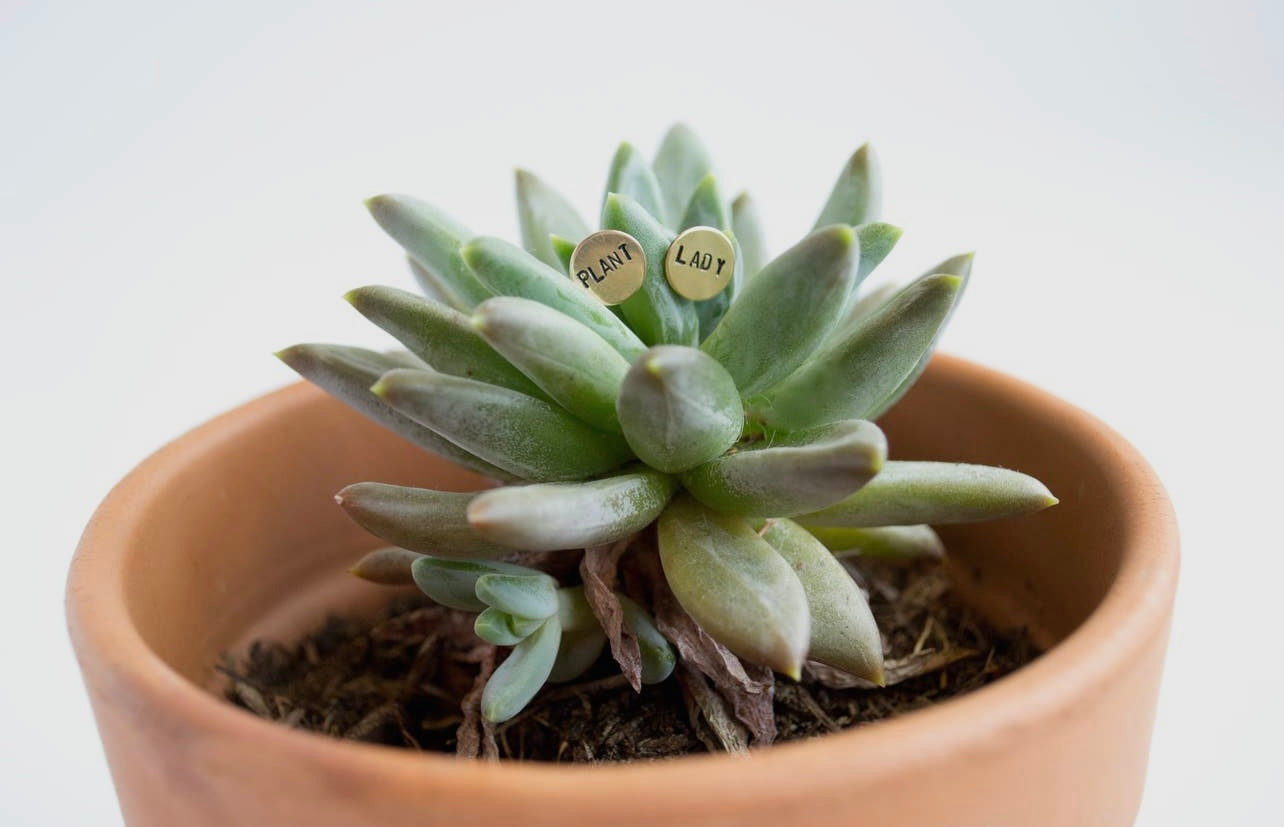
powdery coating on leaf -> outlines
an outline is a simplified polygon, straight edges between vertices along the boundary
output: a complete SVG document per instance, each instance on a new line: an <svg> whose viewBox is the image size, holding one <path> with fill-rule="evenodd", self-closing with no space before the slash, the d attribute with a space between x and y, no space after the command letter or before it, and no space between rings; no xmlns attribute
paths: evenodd
<svg viewBox="0 0 1284 827"><path fill-rule="evenodd" d="M681 479L692 494L710 507L720 511L748 516L788 516L815 510L840 501L868 482L882 466L887 452L886 440L880 429L871 422L849 421L765 442L745 446L734 452L714 459L684 474Z"/></svg>
<svg viewBox="0 0 1284 827"><path fill-rule="evenodd" d="M440 372L495 384L532 395L542 395L538 387L484 340L474 328L468 316L442 304L392 287L372 285L350 291L344 297L358 312L390 334L431 367Z"/></svg>
<svg viewBox="0 0 1284 827"><path fill-rule="evenodd" d="M805 593L797 577L786 561L741 518L716 513L684 495L672 501L660 518L657 527L658 547L665 577L684 610L712 636L744 659L769 666L797 678L808 646L809 616Z"/></svg>
<svg viewBox="0 0 1284 827"><path fill-rule="evenodd" d="M1030 513L1054 505L1057 501L1043 484L1032 477L1010 469L958 463L893 461L886 464L881 472L865 487L836 505L798 518L800 523L824 526L875 526L929 524L933 525L988 520Z"/></svg>
<svg viewBox="0 0 1284 827"><path fill-rule="evenodd" d="M572 283L566 274L545 264L524 250L497 238L482 237L472 240L461 252L476 276L497 294L531 299L552 308L585 325L598 334L627 359L634 359L646 348L636 334L596 298Z"/></svg>
<svg viewBox="0 0 1284 827"><path fill-rule="evenodd" d="M813 427L838 420L868 418L895 391L931 349L957 295L961 279L950 275L936 275L914 282L868 316L845 337L834 341L754 404L752 415L770 427L791 430Z"/></svg>
<svg viewBox="0 0 1284 827"><path fill-rule="evenodd" d="M823 544L796 523L781 518L769 525L763 536L793 568L806 592L811 621L811 634L808 653L810 659L835 666L877 683L883 681L883 657L881 637L867 599L842 565Z"/></svg>
<svg viewBox="0 0 1284 827"><path fill-rule="evenodd" d="M641 691L641 653L637 638L623 622L623 611L615 592L619 560L628 549L634 538L630 537L611 544L587 548L580 566L580 571L584 586L584 596L606 635L614 658L634 691Z"/></svg>
<svg viewBox="0 0 1284 827"><path fill-rule="evenodd" d="M553 267L562 267L559 256L549 236L556 235L577 242L589 234L588 227L572 206L554 189L529 171L518 169L515 176L516 191L520 228L523 246L538 258Z"/></svg>
<svg viewBox="0 0 1284 827"><path fill-rule="evenodd" d="M397 410L440 433L454 443L526 480L566 480L579 479L612 470L632 458L623 438L595 430L559 408L520 393L474 381L427 371L397 370L384 375L373 391Z"/></svg>
<svg viewBox="0 0 1284 827"><path fill-rule="evenodd" d="M467 519L476 532L496 542L515 548L540 551L589 547L613 542L643 529L657 517L674 492L677 484L670 478L649 469L585 483L550 483L499 488L477 495L468 507Z"/></svg>
<svg viewBox="0 0 1284 827"><path fill-rule="evenodd" d="M480 304L471 322L492 348L514 365L556 403L590 424L603 430L620 431L614 402L630 364L599 335L574 319L532 300L512 297L497 297Z"/></svg>
<svg viewBox="0 0 1284 827"><path fill-rule="evenodd" d="M469 493L446 492L378 483L368 482L351 485L338 492L335 499L350 519L372 534L406 549L436 556L458 559L481 558L494 558L507 552L508 548L482 538L469 527L466 512L473 495Z"/></svg>
<svg viewBox="0 0 1284 827"><path fill-rule="evenodd" d="M847 298L853 288L859 256L855 235L851 227L828 227L810 235L763 267L762 271L748 281L720 323L700 347L723 365L746 397L762 392L788 376L815 351L845 308Z"/></svg>
<svg viewBox="0 0 1284 827"><path fill-rule="evenodd" d="M661 345L651 348L631 366L620 389L617 410L626 440L637 455L651 466L670 473L680 472L718 456L734 444L743 429L744 412L734 380L714 359L693 348Z"/></svg>

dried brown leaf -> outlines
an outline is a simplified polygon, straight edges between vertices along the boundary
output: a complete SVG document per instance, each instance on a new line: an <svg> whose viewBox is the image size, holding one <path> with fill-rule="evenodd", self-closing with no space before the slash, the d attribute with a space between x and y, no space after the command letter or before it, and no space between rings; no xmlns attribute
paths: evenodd
<svg viewBox="0 0 1284 827"><path fill-rule="evenodd" d="M475 651L480 668L472 688L461 702L461 711L463 718L457 730L457 739L456 755L466 758L476 758L482 755L483 745L485 745L487 758L498 758L498 751L494 747L494 736L493 727L488 734L481 715L481 698L485 686L496 666L496 646L487 644L476 647Z"/></svg>
<svg viewBox="0 0 1284 827"><path fill-rule="evenodd" d="M615 593L620 559L636 538L630 537L611 544L586 549L580 567L586 600L605 632L614 658L634 691L640 692L642 667L640 647L637 638L623 621L622 607Z"/></svg>

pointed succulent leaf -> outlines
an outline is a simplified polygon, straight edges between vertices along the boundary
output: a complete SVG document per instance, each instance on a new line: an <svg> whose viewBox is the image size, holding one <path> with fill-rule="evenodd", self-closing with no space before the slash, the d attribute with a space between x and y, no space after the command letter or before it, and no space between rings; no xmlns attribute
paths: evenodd
<svg viewBox="0 0 1284 827"><path fill-rule="evenodd" d="M550 239L550 235L557 235L577 242L589 234L589 228L571 205L557 192L529 171L518 169L515 176L519 219L523 247L549 266L563 270L563 263Z"/></svg>
<svg viewBox="0 0 1284 827"><path fill-rule="evenodd" d="M516 296L533 300L552 308L584 324L608 342L627 359L636 358L645 348L634 333L598 299L572 283L564 271L555 270L520 248L496 238L483 237L474 240L463 248L462 255L479 279L498 295Z"/></svg>
<svg viewBox="0 0 1284 827"><path fill-rule="evenodd" d="M622 436L595 430L557 406L508 389L425 370L400 370L387 372L371 390L398 411L445 436L454 443L522 479L539 481L574 480L601 474L625 464L632 456Z"/></svg>
<svg viewBox="0 0 1284 827"><path fill-rule="evenodd" d="M559 648L554 665L547 679L547 683L565 683L581 676L598 661L607 641L606 636L599 627L575 631L563 629Z"/></svg>
<svg viewBox="0 0 1284 827"><path fill-rule="evenodd" d="M393 336L427 364L440 372L474 379L543 398L540 388L486 342L463 313L439 303L392 287L373 285L351 290L345 297L361 314Z"/></svg>
<svg viewBox="0 0 1284 827"><path fill-rule="evenodd" d="M698 185L714 169L711 156L705 145L692 129L684 124L674 124L663 138L652 166L664 197L665 213L670 220L675 220L682 215Z"/></svg>
<svg viewBox="0 0 1284 827"><path fill-rule="evenodd" d="M476 583L480 577L491 574L526 575L543 574L532 569L497 561L471 560L454 560L425 556L413 561L411 568L414 581L421 591L434 601L444 606L465 611L480 612L487 608L487 604L476 595Z"/></svg>
<svg viewBox="0 0 1284 827"><path fill-rule="evenodd" d="M871 417L885 399L897 389L931 347L956 298L960 282L958 276L936 275L913 282L845 337L833 342L806 364L751 405L750 416L772 429L797 430L843 419Z"/></svg>
<svg viewBox="0 0 1284 827"><path fill-rule="evenodd" d="M479 638L497 646L513 646L530 635L543 624L544 618L527 619L515 617L493 607L488 607L477 616L474 625L474 632Z"/></svg>
<svg viewBox="0 0 1284 827"><path fill-rule="evenodd" d="M794 371L819 346L842 311L853 285L860 252L852 228L835 226L816 231L764 267L756 277L749 279L720 323L701 346L702 350L724 365L745 397L771 387Z"/></svg>
<svg viewBox="0 0 1284 827"><path fill-rule="evenodd" d="M918 379L926 368L940 340L941 335L956 309L970 281L970 277L973 255L969 253L950 258L940 264L934 272L958 275L960 282L955 300L947 311L944 320L938 328L936 335L913 369L901 382L894 391L887 395L871 413L871 418L878 418L903 397Z"/></svg>
<svg viewBox="0 0 1284 827"><path fill-rule="evenodd" d="M614 194L625 196L636 202L650 215L667 224L669 220L658 181L655 174L640 152L628 143L622 143L618 149L611 162L603 203Z"/></svg>
<svg viewBox="0 0 1284 827"><path fill-rule="evenodd" d="M857 279L861 283L889 255L903 233L901 228L882 222L872 222L855 227L860 246L860 260Z"/></svg>
<svg viewBox="0 0 1284 827"><path fill-rule="evenodd" d="M446 282L425 268L412 257L408 255L406 261L420 291L427 298L462 312L466 312L470 309L468 303L457 296L450 288Z"/></svg>
<svg viewBox="0 0 1284 827"><path fill-rule="evenodd" d="M787 519L772 521L762 536L792 567L806 594L811 619L808 658L882 685L884 681L882 639L866 597L852 578L825 546L801 526Z"/></svg>
<svg viewBox="0 0 1284 827"><path fill-rule="evenodd" d="M583 548L610 543L642 530L657 517L677 487L673 478L652 469L640 467L633 472L582 483L550 483L496 488L477 495L468 508L468 520L474 531L489 540L519 549L537 551Z"/></svg>
<svg viewBox="0 0 1284 827"><path fill-rule="evenodd" d="M546 620L536 631L516 646L500 666L494 671L483 690L481 705L483 718L493 723L500 723L511 718L523 709L548 680L559 651L561 632L556 616Z"/></svg>
<svg viewBox="0 0 1284 827"><path fill-rule="evenodd" d="M625 595L616 592L621 607L623 621L638 642L641 656L641 680L643 684L653 684L661 682L671 675L676 665L677 656L672 646L659 630L652 615L640 605Z"/></svg>
<svg viewBox="0 0 1284 827"><path fill-rule="evenodd" d="M664 272L664 257L676 235L663 225L638 202L624 195L612 193L608 195L603 208L602 227L622 231L636 238L646 257L646 273L641 287L619 306L630 326L646 344L698 344L699 322L693 302L679 295L670 287Z"/></svg>
<svg viewBox="0 0 1284 827"><path fill-rule="evenodd" d="M766 248L760 219L756 205L747 192L743 192L731 202L731 227L740 244L738 260L743 262L745 278L750 279L757 275L767 260Z"/></svg>
<svg viewBox="0 0 1284 827"><path fill-rule="evenodd" d="M684 610L710 635L734 653L754 663L766 666L798 679L810 635L809 611L802 586L789 564L741 518L715 512L684 495L671 502L658 521L658 547L665 577Z"/></svg>
<svg viewBox="0 0 1284 827"><path fill-rule="evenodd" d="M527 574L508 574L504 573L484 574L477 579L475 586L476 596L489 606L514 617L528 619L546 618L556 614L559 607L557 596L557 581L547 574L532 570Z"/></svg>
<svg viewBox="0 0 1284 827"><path fill-rule="evenodd" d="M869 144L865 144L854 153L844 166L815 225L815 229L835 224L841 224L854 226L877 220L881 206L881 178L876 158Z"/></svg>
<svg viewBox="0 0 1284 827"><path fill-rule="evenodd" d="M729 228L729 219L726 204L723 200L714 175L711 173L700 180L681 214L679 229L684 230L698 226L710 227L723 231Z"/></svg>
<svg viewBox="0 0 1284 827"><path fill-rule="evenodd" d="M829 341L833 342L847 336L860 324L904 289L903 285L892 283L885 283L869 291L855 300L847 311L845 317L835 327L831 333Z"/></svg>
<svg viewBox="0 0 1284 827"><path fill-rule="evenodd" d="M300 344L282 350L275 355L302 376L368 418L414 443L458 465L493 479L512 480L514 475L476 456L435 432L401 413L372 393L369 388L386 372L406 364L398 357L360 348L322 344Z"/></svg>
<svg viewBox="0 0 1284 827"><path fill-rule="evenodd" d="M867 559L900 560L929 559L940 559L945 553L944 545L937 534L927 525L859 527L833 526L814 526L808 530L838 557L857 556Z"/></svg>
<svg viewBox="0 0 1284 827"><path fill-rule="evenodd" d="M687 490L703 503L718 511L749 516L787 516L814 511L840 501L867 483L881 468L886 457L887 443L882 431L871 422L854 420L781 436L769 442L750 443L683 473L681 479Z"/></svg>
<svg viewBox="0 0 1284 827"><path fill-rule="evenodd" d="M406 195L386 194L367 199L366 206L379 225L425 270L431 273L462 305L461 309L469 309L492 294L480 283L461 258L461 246L473 234L444 213L426 202Z"/></svg>
<svg viewBox="0 0 1284 827"><path fill-rule="evenodd" d="M411 568L414 561L424 555L403 548L393 547L384 547L372 551L363 556L349 571L353 575L367 581L384 585L408 585L414 583Z"/></svg>
<svg viewBox="0 0 1284 827"><path fill-rule="evenodd" d="M441 491L371 482L349 485L336 495L336 501L353 521L372 534L411 551L437 556L464 559L496 557L511 553L511 549L482 538L469 527L466 516L466 508L474 494Z"/></svg>
<svg viewBox="0 0 1284 827"><path fill-rule="evenodd" d="M734 381L724 368L709 356L691 347L658 346L652 348L634 363L626 375L617 402L617 410L625 437L635 454L650 466L669 473L680 472L720 455L734 444L743 429L744 413Z"/></svg>
<svg viewBox="0 0 1284 827"><path fill-rule="evenodd" d="M557 258L558 262L555 268L564 273L570 273L571 261L578 242L573 242L566 238L556 235L549 235L549 242Z"/></svg>
<svg viewBox="0 0 1284 827"><path fill-rule="evenodd" d="M1023 515L1041 510L1055 504L1057 500L1040 481L1023 473L1003 468L958 463L889 461L872 481L854 494L833 506L799 517L798 522L811 526L880 526L963 523Z"/></svg>
<svg viewBox="0 0 1284 827"><path fill-rule="evenodd" d="M497 351L552 400L585 422L602 430L619 432L620 427L615 410L615 399L630 364L598 334L581 323L549 307L528 299L504 296L490 299L478 306L471 320L472 325L493 351Z"/></svg>

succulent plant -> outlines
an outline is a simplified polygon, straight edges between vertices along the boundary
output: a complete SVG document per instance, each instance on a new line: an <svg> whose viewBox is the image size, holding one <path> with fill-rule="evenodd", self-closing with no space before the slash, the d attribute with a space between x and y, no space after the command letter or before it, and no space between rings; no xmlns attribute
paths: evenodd
<svg viewBox="0 0 1284 827"><path fill-rule="evenodd" d="M395 547L373 552L353 571L378 582L412 582L443 605L478 612L476 634L493 644L515 648L487 683L482 713L493 722L514 716L546 681L574 679L596 660L605 643L604 622L576 583L564 586L544 572L506 562L513 553L595 548L628 539L652 526L664 581L685 612L712 638L740 658L797 679L809 659L881 684L884 650L865 596L834 555L852 547L883 557L941 553L930 525L1005 517L1036 511L1057 502L1040 482L1016 471L985 466L887 460L887 442L874 420L898 401L923 370L970 276L971 255L952 257L903 287L859 293L860 284L894 247L901 230L878 220L880 182L873 152L862 146L844 167L810 235L768 260L753 203L746 194L724 202L706 148L681 124L668 131L652 164L627 143L613 156L600 225L630 234L645 251L647 267L641 289L617 306L607 306L570 278L569 256L590 229L563 197L529 172L516 173L522 246L474 234L431 205L404 195L381 195L367 201L374 218L404 249L425 297L385 286L361 287L345 298L407 349L389 354L336 345L296 345L277 354L303 376L407 439L503 485L471 494L358 482L337 495L349 517ZM726 231L738 250L736 271L727 289L703 302L682 298L667 283L662 261L677 232L698 225ZM616 592L624 623L640 645L642 682L664 680L677 657L645 607Z"/></svg>

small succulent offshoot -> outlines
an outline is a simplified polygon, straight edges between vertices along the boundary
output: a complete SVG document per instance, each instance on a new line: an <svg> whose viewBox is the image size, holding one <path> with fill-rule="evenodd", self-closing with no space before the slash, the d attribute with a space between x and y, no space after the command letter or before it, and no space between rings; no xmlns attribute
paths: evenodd
<svg viewBox="0 0 1284 827"><path fill-rule="evenodd" d="M376 221L404 248L424 296L384 286L360 287L345 296L356 309L407 349L387 354L341 345L299 344L277 355L302 375L400 436L503 485L475 494L366 483L346 487L337 498L352 520L394 546L367 555L353 572L378 583L413 583L442 605L477 613L476 635L511 651L485 685L481 713L494 723L517 714L546 682L574 680L597 660L608 636L579 583L563 584L544 572L506 562L514 553L595 548L652 530L664 581L680 605L705 633L743 660L797 679L809 659L879 684L883 681L883 645L865 595L835 558L854 549L876 557L940 556L943 547L930 525L1025 515L1057 502L1042 483L1017 471L987 466L889 460L887 440L874 421L898 401L921 374L970 277L971 255L954 256L903 287L861 292L860 285L895 245L901 230L879 220L880 182L873 153L864 145L846 163L811 233L769 260L753 203L746 194L724 201L707 150L688 128L670 129L653 163L625 143L612 159L600 224L638 239L648 264L642 288L616 307L607 306L571 279L570 252L591 229L562 196L527 171L516 173L522 246L472 233L434 206L404 195L380 195L367 202ZM661 264L676 233L692 226L717 227L735 241L739 263L729 286L711 299L691 302L669 287ZM673 672L678 656L638 597L614 593L624 624L639 644L641 683L661 682Z"/></svg>

